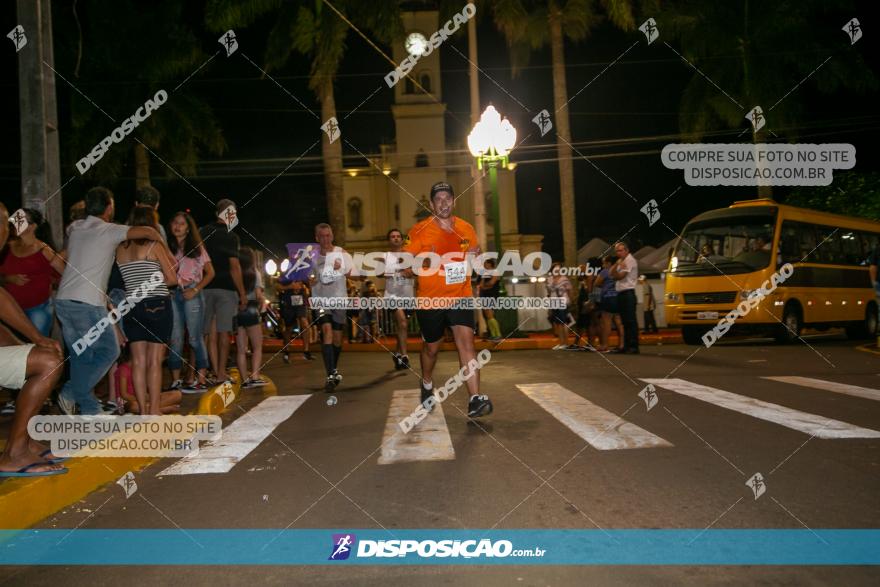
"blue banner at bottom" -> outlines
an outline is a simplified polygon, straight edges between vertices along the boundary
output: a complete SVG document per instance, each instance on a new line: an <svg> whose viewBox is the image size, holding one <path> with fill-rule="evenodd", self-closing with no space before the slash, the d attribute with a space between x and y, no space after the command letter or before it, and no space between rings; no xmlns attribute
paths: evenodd
<svg viewBox="0 0 880 587"><path fill-rule="evenodd" d="M49 530L0 530L0 565L408 565L774 565L880 565L880 530L722 529L496 530L372 530L187 529L167 530L145 529L57 529Z"/></svg>

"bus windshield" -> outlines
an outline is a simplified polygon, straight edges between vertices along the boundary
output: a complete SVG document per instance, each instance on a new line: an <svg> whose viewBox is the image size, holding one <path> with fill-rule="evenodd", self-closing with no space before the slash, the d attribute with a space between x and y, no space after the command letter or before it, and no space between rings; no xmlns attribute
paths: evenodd
<svg viewBox="0 0 880 587"><path fill-rule="evenodd" d="M747 273L765 268L770 265L775 223L775 215L750 215L741 217L731 216L694 222L687 225L675 250L672 265L672 271L683 275L705 275Z"/></svg>

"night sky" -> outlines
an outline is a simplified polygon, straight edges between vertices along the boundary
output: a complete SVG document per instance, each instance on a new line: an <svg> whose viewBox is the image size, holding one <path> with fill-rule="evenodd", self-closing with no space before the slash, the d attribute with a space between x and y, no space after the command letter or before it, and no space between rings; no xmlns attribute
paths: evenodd
<svg viewBox="0 0 880 587"><path fill-rule="evenodd" d="M673 140L650 138L678 132L679 99L694 71L662 43L647 46L641 32L623 33L603 24L586 42L567 45L568 82L573 142L620 187L574 154L579 246L595 236L613 241L635 224L639 226L628 235L635 245L664 243L675 235L659 223L650 228L638 208L652 198L660 201L683 184L682 173L662 167L658 150ZM214 200L227 196L239 202L243 242L258 238L256 245L282 255L284 243L311 240L313 224L326 220L320 146L315 146L247 206L241 206L318 139L320 122L269 79L260 79L260 74L242 55L261 64L269 18L237 31L241 55L218 56L183 86L209 100L220 122L229 148L221 159L204 158L197 176L187 179ZM556 256L562 249L558 192L558 170L556 158L554 134L541 138L530 119L541 109L553 110L549 48L533 54L530 67L512 79L506 46L489 18L479 22L480 66L487 75L480 79L481 105L491 103L512 121L521 137L533 134L511 158L519 163L517 179L520 232L544 234L544 249ZM336 103L344 137L365 153L377 153L379 143L393 138L394 126L390 110L393 94L382 79L389 69L387 62L353 32L336 84ZM858 171L877 171L880 128L876 95L821 94L808 82L796 90L806 102L815 130L806 131L799 142L850 142L856 146ZM0 198L12 211L20 205L20 171L17 70L11 42L3 38L0 102L4 118L0 180ZM458 35L441 47L444 97L447 107L447 142L462 142L469 129L468 64L455 49L467 55L466 35ZM696 213L755 196L755 190L730 188L691 188L684 186L660 209L665 222L677 231ZM165 223L173 210L190 208L199 223L209 221L213 206L182 180L167 180L161 162L152 161L153 183L163 194L162 217ZM307 86L308 60L294 55L286 67L271 76L318 115L320 106ZM844 24L851 16L858 16L866 30L859 49L878 75L878 61L868 1L828 22ZM95 183L78 175L72 161L62 160L62 181L77 176L63 191L65 210ZM133 169L111 186L117 196L117 222L125 218L133 190ZM58 78L60 133L67 131L70 87ZM3 35L15 25L14 2L5 2L0 10ZM101 105L120 119L130 115L140 104ZM57 69L67 78L73 59L56 51ZM217 34L203 32L204 51L214 53ZM344 146L345 165L363 165L356 152ZM636 41L641 41L579 94L577 93ZM56 24L65 15L66 3L55 3ZM630 140L599 146L581 143L616 139ZM774 194L782 200L787 190L778 187ZM88 96L90 83L76 85ZM621 187L636 197L638 205L621 191ZM91 1L86 10L101 4ZM114 127L107 119L107 134Z"/></svg>

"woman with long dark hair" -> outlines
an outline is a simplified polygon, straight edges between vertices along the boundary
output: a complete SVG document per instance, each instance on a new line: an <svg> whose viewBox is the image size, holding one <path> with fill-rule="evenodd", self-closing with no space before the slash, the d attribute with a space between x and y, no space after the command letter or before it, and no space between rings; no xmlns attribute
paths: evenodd
<svg viewBox="0 0 880 587"><path fill-rule="evenodd" d="M52 287L57 282L65 267L65 260L54 249L50 226L38 209L22 208L28 225L17 236L11 226L9 243L0 255L0 281L41 334L46 337L50 336L54 319L52 299Z"/></svg>
<svg viewBox="0 0 880 587"><path fill-rule="evenodd" d="M173 325L171 340L172 352L168 359L168 366L172 374L171 389L178 389L186 393L199 393L207 390L206 372L209 365L207 350L203 336L205 306L203 290L212 280L215 274L210 258L202 242L201 236L193 219L188 213L181 211L175 214L169 223L168 238L168 246L175 260L178 288L172 295ZM196 380L185 384L181 378L184 331L186 331L189 344L195 355Z"/></svg>
<svg viewBox="0 0 880 587"><path fill-rule="evenodd" d="M173 313L168 285L177 285L177 277L170 253L164 241L151 241L139 239L125 241L117 247L116 260L123 277L128 303L135 303L123 320L123 330L128 341L131 357L132 380L136 397L142 414L161 415L162 365L165 350L170 340L173 323ZM158 224L155 210L148 207L133 207L128 220L129 226L147 226L156 228Z"/></svg>
<svg viewBox="0 0 880 587"><path fill-rule="evenodd" d="M255 253L251 247L242 247L239 255L245 291L247 292L247 307L236 315L236 360L241 380L242 389L264 386L269 382L260 377L260 371L262 360L262 346L263 340L261 320L260 316L265 303L262 278L259 270L256 266ZM247 358L248 340L251 346L251 372L247 368Z"/></svg>

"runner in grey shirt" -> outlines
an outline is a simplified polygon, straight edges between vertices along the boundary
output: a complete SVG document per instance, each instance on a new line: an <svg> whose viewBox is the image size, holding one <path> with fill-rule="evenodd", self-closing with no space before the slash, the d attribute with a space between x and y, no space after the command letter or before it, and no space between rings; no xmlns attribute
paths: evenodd
<svg viewBox="0 0 880 587"><path fill-rule="evenodd" d="M314 265L314 270L310 277L313 301L317 298L347 298L347 275L353 269L346 266L343 248L333 245L333 228L325 222L315 226L315 237L320 246ZM322 355L327 375L324 391L331 392L341 383L342 377L337 368L342 348L342 335L346 319L345 309L335 309L323 310L317 309L314 314L313 321L318 323L322 337Z"/></svg>
<svg viewBox="0 0 880 587"><path fill-rule="evenodd" d="M404 237L399 229L393 227L387 234L391 252L385 253L385 298L407 298L412 299L414 295L414 279L410 277L405 277L403 269L398 268L398 254L402 249ZM409 368L409 359L407 355L407 343L408 319L413 310L406 310L402 308L392 310L395 319L397 343L397 349L393 357L394 366L396 370Z"/></svg>

